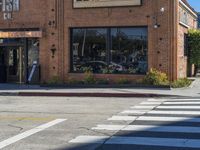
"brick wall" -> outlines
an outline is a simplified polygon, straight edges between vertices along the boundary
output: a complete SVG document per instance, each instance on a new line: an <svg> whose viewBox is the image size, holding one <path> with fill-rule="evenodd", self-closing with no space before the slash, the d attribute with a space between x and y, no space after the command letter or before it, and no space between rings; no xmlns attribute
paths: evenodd
<svg viewBox="0 0 200 150"><path fill-rule="evenodd" d="M182 78L187 77L188 70L188 57L184 55L185 43L184 36L188 34L188 30L193 28L197 28L197 22L195 16L191 13L184 7L181 5L179 5L179 19L178 36L178 51L177 60L178 64L177 69L178 74L177 75L178 78ZM187 24L183 23L182 22L180 18L182 14L183 16L186 12L187 16Z"/></svg>
<svg viewBox="0 0 200 150"><path fill-rule="evenodd" d="M40 60L42 71L42 82L47 81L53 76L58 76L62 79L66 79L73 76L80 77L77 73L76 75L70 73L70 36L69 29L72 27L99 27L122 26L147 26L148 30L148 64L149 68L156 68L167 73L170 79L172 80L177 78L178 66L183 63L178 59L177 61L178 52L181 56L181 51L177 50L178 35L180 39L183 32L178 34L178 31L182 31L181 27L178 29L179 24L178 21L178 6L179 0L143 0L142 6L117 7L107 8L95 8L73 9L72 0L21 0L20 11L13 14L13 20L5 21L3 19L2 13L0 13L0 29L15 28L38 28L43 29L44 35L40 40ZM157 23L161 26L155 30L154 26L155 22L155 17L157 18ZM51 50L53 48L57 49L53 58ZM117 75L106 75L107 78L117 77ZM165 8L165 12L161 14L160 10L163 6ZM120 75L120 77L130 77L130 75ZM138 75L132 75L132 78L138 78ZM179 43L179 47L181 47L181 43ZM101 77L104 75L98 75Z"/></svg>

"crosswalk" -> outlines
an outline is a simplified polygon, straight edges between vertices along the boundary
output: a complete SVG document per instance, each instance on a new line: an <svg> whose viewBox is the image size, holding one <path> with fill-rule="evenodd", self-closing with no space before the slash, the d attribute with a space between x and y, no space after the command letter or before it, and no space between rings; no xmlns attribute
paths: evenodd
<svg viewBox="0 0 200 150"><path fill-rule="evenodd" d="M106 133L103 135L95 134L89 135L81 135L73 139L68 143L75 144L83 144L92 145L97 144L96 150L140 150L160 150L158 149L167 150L200 150L200 99L149 99L139 104L140 105L133 106L128 109L108 118L105 124L100 124L95 126L90 129L97 133Z"/></svg>

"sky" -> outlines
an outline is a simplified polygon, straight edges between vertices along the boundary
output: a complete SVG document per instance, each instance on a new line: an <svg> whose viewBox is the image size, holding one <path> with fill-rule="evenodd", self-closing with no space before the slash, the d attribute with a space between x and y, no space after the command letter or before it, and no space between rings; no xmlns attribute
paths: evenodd
<svg viewBox="0 0 200 150"><path fill-rule="evenodd" d="M193 8L198 12L200 12L200 0L188 0L188 1Z"/></svg>

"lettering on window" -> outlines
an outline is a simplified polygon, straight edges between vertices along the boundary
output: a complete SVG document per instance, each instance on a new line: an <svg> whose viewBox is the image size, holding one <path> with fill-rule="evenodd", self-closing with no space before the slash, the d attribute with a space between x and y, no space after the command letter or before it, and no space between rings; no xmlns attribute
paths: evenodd
<svg viewBox="0 0 200 150"><path fill-rule="evenodd" d="M0 11L4 13L3 14L4 20L7 20L12 19L12 13L18 11L19 11L20 7L19 9L20 5L20 0L0 0Z"/></svg>

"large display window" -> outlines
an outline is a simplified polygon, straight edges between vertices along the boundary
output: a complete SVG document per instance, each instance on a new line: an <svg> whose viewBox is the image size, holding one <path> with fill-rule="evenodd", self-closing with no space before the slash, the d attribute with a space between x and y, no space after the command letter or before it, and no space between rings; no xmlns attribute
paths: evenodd
<svg viewBox="0 0 200 150"><path fill-rule="evenodd" d="M73 72L82 73L88 70L92 71L94 73L115 74L113 73L124 74L146 74L148 66L147 59L147 51L148 53L147 47L148 43L147 38L147 28L143 27L139 28L131 27L117 27L115 28L75 28L71 29L71 38L72 36L71 45L71 71Z"/></svg>

